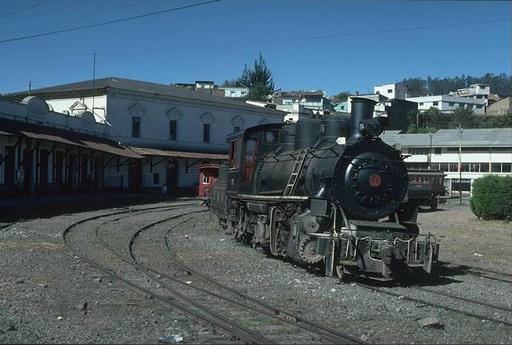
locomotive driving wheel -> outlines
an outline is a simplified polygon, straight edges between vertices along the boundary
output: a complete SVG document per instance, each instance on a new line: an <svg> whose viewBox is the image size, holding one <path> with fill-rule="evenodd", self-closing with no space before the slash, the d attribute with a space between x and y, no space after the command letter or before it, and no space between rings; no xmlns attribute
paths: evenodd
<svg viewBox="0 0 512 345"><path fill-rule="evenodd" d="M303 237L300 241L300 247L299 253L301 258L305 263L313 265L320 263L324 257L317 252L317 239L309 237Z"/></svg>

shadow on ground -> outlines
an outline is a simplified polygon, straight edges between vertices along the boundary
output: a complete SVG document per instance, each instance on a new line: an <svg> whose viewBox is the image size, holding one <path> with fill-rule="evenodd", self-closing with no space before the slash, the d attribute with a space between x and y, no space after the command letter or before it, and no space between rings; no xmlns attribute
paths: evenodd
<svg viewBox="0 0 512 345"><path fill-rule="evenodd" d="M126 194L120 193L118 194L111 194L81 197L74 197L55 199L41 199L36 197L22 200L14 203L1 206L0 213L0 222L6 223L39 218L48 218L64 214L82 212L99 210L109 208L114 208L126 207L132 205L138 205L177 200L168 196L156 194Z"/></svg>

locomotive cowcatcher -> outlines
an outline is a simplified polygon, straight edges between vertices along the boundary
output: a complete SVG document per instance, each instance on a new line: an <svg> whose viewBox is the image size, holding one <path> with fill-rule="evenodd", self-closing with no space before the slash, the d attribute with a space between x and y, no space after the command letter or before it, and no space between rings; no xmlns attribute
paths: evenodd
<svg viewBox="0 0 512 345"><path fill-rule="evenodd" d="M326 115L321 118L300 119L297 123L280 123L259 125L233 134L228 137L230 147L228 164L220 167L218 181L213 189L211 206L223 226L229 228L237 240L267 249L273 256L287 257L300 264L324 266L326 275L331 276L336 272L341 279L345 274L392 281L419 270L430 273L439 253L434 235L419 233L416 204L407 198L408 180L407 170L400 151L384 143L379 137L387 123L387 117L373 117L374 101L353 96L351 114Z"/></svg>

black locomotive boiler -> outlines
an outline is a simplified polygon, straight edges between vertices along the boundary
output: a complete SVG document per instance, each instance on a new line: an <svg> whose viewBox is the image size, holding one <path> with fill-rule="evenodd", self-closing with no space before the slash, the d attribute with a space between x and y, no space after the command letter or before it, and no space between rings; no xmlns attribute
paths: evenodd
<svg viewBox="0 0 512 345"><path fill-rule="evenodd" d="M408 178L406 166L399 151L383 142L379 137L387 122L385 117L372 118L375 101L353 97L351 114L326 115L321 118L300 119L297 123L266 124L249 128L228 137L230 147L228 164L220 168L218 180L212 191L211 206L223 225L230 229L237 240L266 248L275 256L286 257L305 265L325 265L325 274L331 276L336 272L340 278L345 274L388 280L400 278L404 273L420 270L430 273L433 263L437 260L438 248L433 235L420 233L416 222L417 208L415 204L407 201Z"/></svg>

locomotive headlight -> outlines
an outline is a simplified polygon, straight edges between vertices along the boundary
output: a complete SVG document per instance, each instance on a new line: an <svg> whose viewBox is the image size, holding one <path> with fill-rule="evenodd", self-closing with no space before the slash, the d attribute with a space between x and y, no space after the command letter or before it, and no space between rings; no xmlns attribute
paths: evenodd
<svg viewBox="0 0 512 345"><path fill-rule="evenodd" d="M370 186L375 188L380 186L382 182L382 179L380 175L378 174L372 174L369 178L369 180L368 181Z"/></svg>

